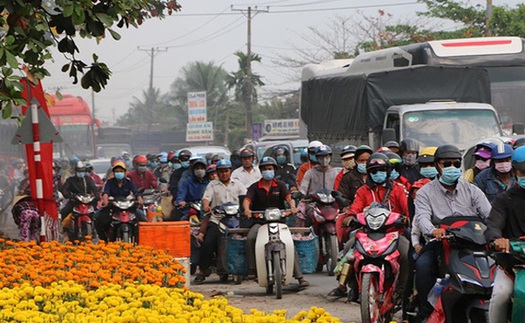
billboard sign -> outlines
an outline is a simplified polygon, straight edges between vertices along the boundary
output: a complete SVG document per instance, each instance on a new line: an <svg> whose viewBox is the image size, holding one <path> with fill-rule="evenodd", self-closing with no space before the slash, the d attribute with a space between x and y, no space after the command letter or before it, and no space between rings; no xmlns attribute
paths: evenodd
<svg viewBox="0 0 525 323"><path fill-rule="evenodd" d="M252 140L257 140L261 138L262 137L263 129L263 124L259 122L255 123L252 123Z"/></svg>
<svg viewBox="0 0 525 323"><path fill-rule="evenodd" d="M186 142L199 141L214 141L213 130L213 122L201 122L199 123L187 123L186 138Z"/></svg>
<svg viewBox="0 0 525 323"><path fill-rule="evenodd" d="M188 123L199 123L206 122L207 118L207 103L206 90L201 92L188 92L187 96L188 100Z"/></svg>
<svg viewBox="0 0 525 323"><path fill-rule="evenodd" d="M292 135L299 134L299 119L274 119L272 120L265 120L264 125L264 130L263 128L264 135Z"/></svg>

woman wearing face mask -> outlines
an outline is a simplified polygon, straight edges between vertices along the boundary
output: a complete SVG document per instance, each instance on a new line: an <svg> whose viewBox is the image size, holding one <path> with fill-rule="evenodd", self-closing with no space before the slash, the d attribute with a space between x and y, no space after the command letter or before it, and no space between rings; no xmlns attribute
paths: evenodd
<svg viewBox="0 0 525 323"><path fill-rule="evenodd" d="M400 174L406 178L411 184L422 177L419 172L419 167L417 161L419 150L419 143L415 139L407 138L402 140L400 144L400 154L402 158L403 162L403 166L401 169Z"/></svg>
<svg viewBox="0 0 525 323"><path fill-rule="evenodd" d="M118 161L112 166L113 178L107 180L104 187L102 198L102 208L96 216L95 225L97 232L101 240L108 241L107 235L106 233L109 228L111 221L109 202L109 197L118 198L126 198L131 194L136 198L139 205L143 206L143 200L138 191L134 183L130 179L126 177L126 166L124 162ZM134 210L139 222L145 222L146 218L144 212L138 208Z"/></svg>
<svg viewBox="0 0 525 323"><path fill-rule="evenodd" d="M411 185L405 177L399 174L401 170L403 163L401 158L398 154L388 151L384 153L389 159L391 166L391 171L389 179L392 181L393 185L397 185L402 187L404 189L407 196L411 188Z"/></svg>
<svg viewBox="0 0 525 323"><path fill-rule="evenodd" d="M463 176L463 180L470 182L473 182L475 177L483 170L490 166L492 151L495 146L492 142L482 142L476 145L475 151L473 155L475 160L475 166L465 171L465 173Z"/></svg>
<svg viewBox="0 0 525 323"><path fill-rule="evenodd" d="M417 160L419 167L419 171L422 178L426 178L432 180L439 174L435 166L434 161L434 154L438 147L427 147L422 150Z"/></svg>
<svg viewBox="0 0 525 323"><path fill-rule="evenodd" d="M177 192L176 205L178 205L180 214L180 218L174 220L186 220L189 214L189 210L186 206L188 202L195 202L201 200L205 189L209 182L208 178L206 176L206 161L202 158L195 161L192 166L192 176L181 183Z"/></svg>
<svg viewBox="0 0 525 323"><path fill-rule="evenodd" d="M315 155L318 162L318 165L306 172L300 186L300 191L305 195L309 195L316 192L321 189L326 189L333 190L335 182L335 179L339 171L331 166L330 166L332 155L332 151L330 147L325 145L322 145L317 148Z"/></svg>
<svg viewBox="0 0 525 323"><path fill-rule="evenodd" d="M481 189L485 194L490 203L492 203L497 195L507 190L515 184L515 176L513 170L512 172L511 158L513 151L512 147L507 144L501 144L494 147L491 154L492 162L490 167L483 170L475 177L473 183Z"/></svg>

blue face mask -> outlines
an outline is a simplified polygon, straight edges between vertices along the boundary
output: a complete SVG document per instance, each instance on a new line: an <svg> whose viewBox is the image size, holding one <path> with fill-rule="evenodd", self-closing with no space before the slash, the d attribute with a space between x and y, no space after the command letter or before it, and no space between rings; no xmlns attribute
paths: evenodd
<svg viewBox="0 0 525 323"><path fill-rule="evenodd" d="M374 174L370 173L372 174L369 175L374 183L379 184L383 184L386 180L387 176L387 172L385 171L379 171Z"/></svg>
<svg viewBox="0 0 525 323"><path fill-rule="evenodd" d="M78 178L82 178L87 174L84 172L77 172L76 175Z"/></svg>
<svg viewBox="0 0 525 323"><path fill-rule="evenodd" d="M115 178L118 180L123 180L125 176L125 173L121 172L117 172L119 173L114 173Z"/></svg>
<svg viewBox="0 0 525 323"><path fill-rule="evenodd" d="M358 172L362 174L366 174L367 173L366 170L366 164L357 164L357 168Z"/></svg>
<svg viewBox="0 0 525 323"><path fill-rule="evenodd" d="M190 162L188 161L181 161L181 166L185 168L189 168L190 164Z"/></svg>
<svg viewBox="0 0 525 323"><path fill-rule="evenodd" d="M525 177L521 177L517 176L517 182L518 184L521 188L525 189Z"/></svg>
<svg viewBox="0 0 525 323"><path fill-rule="evenodd" d="M274 171L267 170L262 172L262 177L266 180L272 180L274 177Z"/></svg>
<svg viewBox="0 0 525 323"><path fill-rule="evenodd" d="M276 160L278 164L282 164L281 165L286 163L286 156L277 156Z"/></svg>
<svg viewBox="0 0 525 323"><path fill-rule="evenodd" d="M426 178L430 179L434 179L438 174L438 172L436 168L434 167L425 167L420 169L420 174Z"/></svg>
<svg viewBox="0 0 525 323"><path fill-rule="evenodd" d="M393 181L398 179L400 175L399 172L397 172L394 168L391 172L390 177L391 181L392 179Z"/></svg>
<svg viewBox="0 0 525 323"><path fill-rule="evenodd" d="M173 163L172 162L168 162L168 165L171 169L173 167Z"/></svg>
<svg viewBox="0 0 525 323"><path fill-rule="evenodd" d="M442 174L439 179L439 181L443 184L447 186L451 186L457 183L458 180L461 175L461 169L451 166L449 167L445 168L442 170Z"/></svg>
<svg viewBox="0 0 525 323"><path fill-rule="evenodd" d="M156 162L152 162L151 164L153 167L157 167L159 163L155 161Z"/></svg>
<svg viewBox="0 0 525 323"><path fill-rule="evenodd" d="M174 163L172 167L173 167L174 170L180 169L182 166L180 163Z"/></svg>
<svg viewBox="0 0 525 323"><path fill-rule="evenodd" d="M315 163L319 162L317 161L317 157L314 155L309 155L310 161L314 162Z"/></svg>

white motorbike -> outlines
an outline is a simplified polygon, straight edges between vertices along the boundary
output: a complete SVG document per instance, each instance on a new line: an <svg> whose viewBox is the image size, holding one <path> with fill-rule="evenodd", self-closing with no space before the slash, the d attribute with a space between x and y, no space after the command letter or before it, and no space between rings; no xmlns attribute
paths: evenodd
<svg viewBox="0 0 525 323"><path fill-rule="evenodd" d="M262 287L266 287L266 292L269 294L273 293L274 287L277 300L282 298L282 289L283 285L290 284L293 278L294 254L294 244L290 230L286 223L281 222L288 212L274 208L270 208L262 213L254 212L255 217L260 216L264 220L264 224L259 228L256 241L255 247L256 267L258 280L258 284Z"/></svg>

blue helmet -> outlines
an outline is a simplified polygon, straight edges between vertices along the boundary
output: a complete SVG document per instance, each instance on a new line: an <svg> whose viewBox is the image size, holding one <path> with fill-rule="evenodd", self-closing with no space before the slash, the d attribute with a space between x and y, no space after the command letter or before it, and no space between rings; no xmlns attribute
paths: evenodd
<svg viewBox="0 0 525 323"><path fill-rule="evenodd" d="M229 160L223 159L222 159L218 161L216 165L216 169L223 169L232 168L232 164Z"/></svg>
<svg viewBox="0 0 525 323"><path fill-rule="evenodd" d="M168 159L168 153L166 152L162 152L157 155L159 159L160 162L162 163L166 163L168 162L167 157Z"/></svg>
<svg viewBox="0 0 525 323"><path fill-rule="evenodd" d="M512 167L517 170L524 171L525 171L525 146L521 146L516 148L512 154L512 159L511 157L512 163Z"/></svg>
<svg viewBox="0 0 525 323"><path fill-rule="evenodd" d="M492 153L492 159L503 159L510 158L513 154L513 150L511 146L507 144L498 144L493 148Z"/></svg>
<svg viewBox="0 0 525 323"><path fill-rule="evenodd" d="M78 157L74 156L72 157L71 157L69 161L71 168L74 168L80 160Z"/></svg>
<svg viewBox="0 0 525 323"><path fill-rule="evenodd" d="M326 145L322 145L318 147L315 153L315 156L321 156L332 155L332 149L328 146Z"/></svg>

